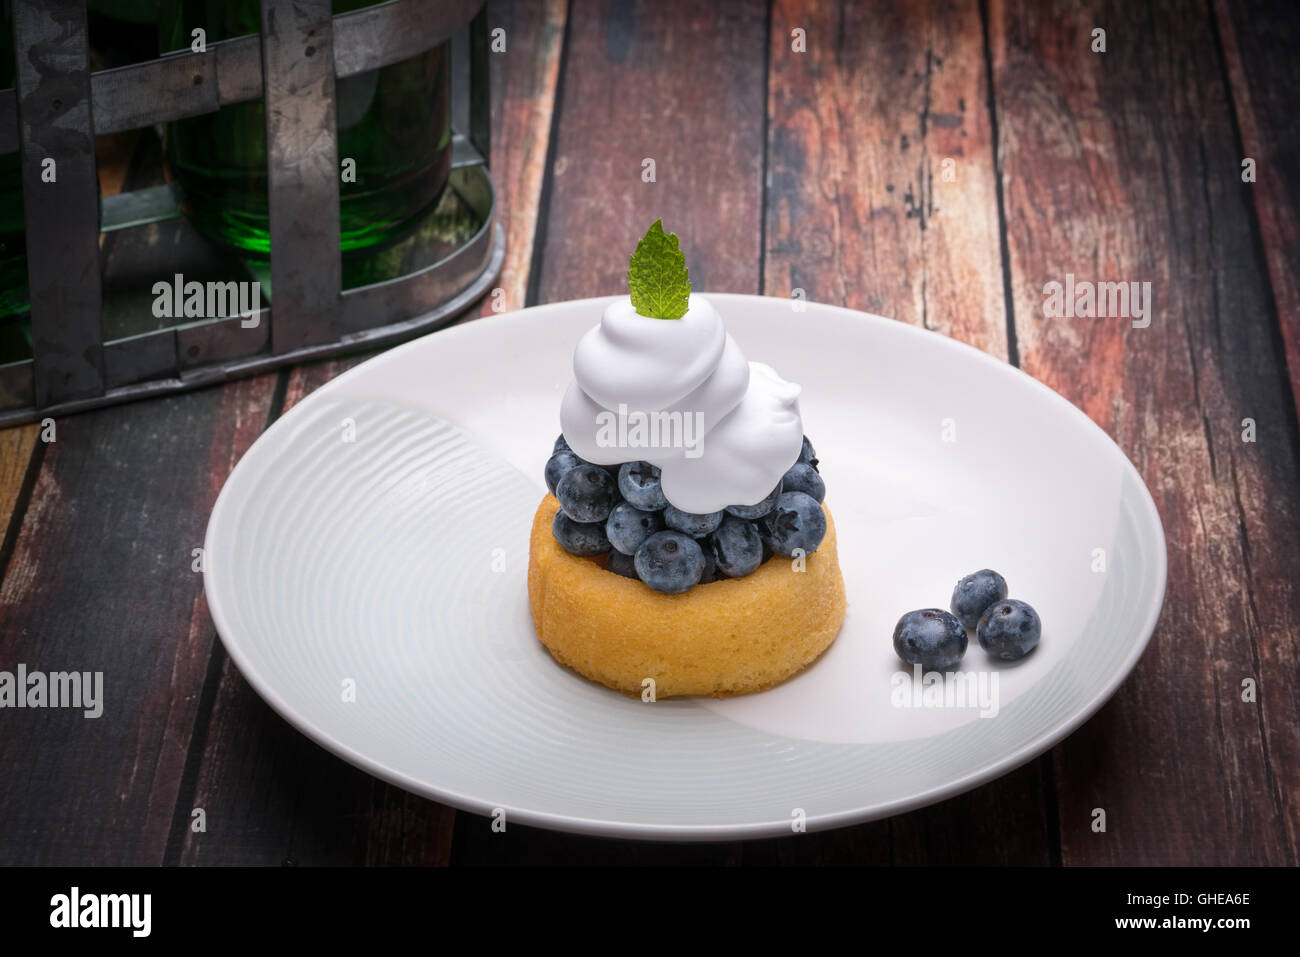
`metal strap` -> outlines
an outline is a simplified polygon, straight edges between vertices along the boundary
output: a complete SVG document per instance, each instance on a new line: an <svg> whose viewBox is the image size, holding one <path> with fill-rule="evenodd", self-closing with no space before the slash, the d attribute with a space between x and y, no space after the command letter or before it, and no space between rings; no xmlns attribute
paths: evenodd
<svg viewBox="0 0 1300 957"><path fill-rule="evenodd" d="M269 227L271 243L272 353L281 354L308 344L320 344L336 339L335 323L341 290L339 199L340 170L337 150L331 8L330 0L262 0L263 71L265 83L268 171Z"/></svg>
<svg viewBox="0 0 1300 957"><path fill-rule="evenodd" d="M16 77L34 363L34 397L37 408L68 400L100 395L104 392L98 228L98 189L91 116L85 0L17 0L13 9L14 42L18 52Z"/></svg>
<svg viewBox="0 0 1300 957"><path fill-rule="evenodd" d="M208 44L205 53L177 52L158 59L97 72L91 76L95 128L100 135L189 117L260 97L263 86L258 36L245 36ZM345 77L378 69L417 55L453 37L485 4L485 0L393 0L335 17L336 76ZM0 154L17 151L16 97L13 90L0 90Z"/></svg>

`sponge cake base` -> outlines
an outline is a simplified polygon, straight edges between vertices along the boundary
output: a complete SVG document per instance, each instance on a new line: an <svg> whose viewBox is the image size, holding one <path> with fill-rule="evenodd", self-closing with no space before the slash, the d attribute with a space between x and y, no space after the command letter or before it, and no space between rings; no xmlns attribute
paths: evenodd
<svg viewBox="0 0 1300 957"><path fill-rule="evenodd" d="M804 558L804 570L795 572L793 560L775 555L749 576L698 585L679 595L664 595L638 581L604 570L600 561L569 555L553 538L551 527L559 502L548 494L537 509L531 531L528 585L531 612L538 637L556 660L590 679L633 697L652 687L655 699L683 695L733 696L765 690L794 675L819 657L838 635L846 613L845 589L837 557L835 528L828 509L826 535L816 552Z"/></svg>

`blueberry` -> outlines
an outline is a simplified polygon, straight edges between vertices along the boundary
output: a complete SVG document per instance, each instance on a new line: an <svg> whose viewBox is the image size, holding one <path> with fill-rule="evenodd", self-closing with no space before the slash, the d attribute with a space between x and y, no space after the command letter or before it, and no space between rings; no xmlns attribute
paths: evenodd
<svg viewBox="0 0 1300 957"><path fill-rule="evenodd" d="M1028 654L1039 644L1042 629L1041 620L1037 612L1025 602L1013 599L1002 599L990 606L978 622L977 635L980 645L994 658L1007 661L1017 660Z"/></svg>
<svg viewBox="0 0 1300 957"><path fill-rule="evenodd" d="M621 502L613 508L606 523L606 534L614 549L628 555L633 555L646 538L664 528L663 512L640 510L626 502Z"/></svg>
<svg viewBox="0 0 1300 957"><path fill-rule="evenodd" d="M581 557L589 557L605 553L611 548L602 523L580 523L572 520L562 511L557 511L553 524L553 535L557 542L569 553Z"/></svg>
<svg viewBox="0 0 1300 957"><path fill-rule="evenodd" d="M718 528L725 512L721 511L700 514L684 512L669 504L664 511L664 517L668 528L681 532L695 538L700 538L710 534Z"/></svg>
<svg viewBox="0 0 1300 957"><path fill-rule="evenodd" d="M654 590L669 594L682 593L701 581L705 567L705 559L700 545L690 537L677 531L665 530L650 536L638 549L635 556L635 568L641 580Z"/></svg>
<svg viewBox="0 0 1300 957"><path fill-rule="evenodd" d="M761 565L763 558L763 545L758 532L753 522L728 515L710 538L716 555L718 570L727 577L738 578L751 574Z"/></svg>
<svg viewBox="0 0 1300 957"><path fill-rule="evenodd" d="M744 506L738 505L727 506L725 511L741 519L757 519L769 513L775 505L783 489L782 483L778 482L777 486L764 499L753 505Z"/></svg>
<svg viewBox="0 0 1300 957"><path fill-rule="evenodd" d="M545 481L548 489L554 496L559 481L569 470L579 465L584 464L583 460L570 450L556 450L548 460L545 469Z"/></svg>
<svg viewBox="0 0 1300 957"><path fill-rule="evenodd" d="M599 466L586 463L567 470L557 483L555 494L566 515L575 522L589 523L606 521L617 499L615 483L607 470Z"/></svg>
<svg viewBox="0 0 1300 957"><path fill-rule="evenodd" d="M928 669L943 670L955 666L966 652L968 640L965 630L955 615L941 609L931 608L908 612L900 618L893 633L894 650L904 662Z"/></svg>
<svg viewBox="0 0 1300 957"><path fill-rule="evenodd" d="M765 529L769 544L773 551L787 557L793 557L795 549L801 549L804 555L813 554L821 543L827 530L826 518L821 506L815 499L803 492L782 492L775 507L765 520Z"/></svg>
<svg viewBox="0 0 1300 957"><path fill-rule="evenodd" d="M1008 593L1007 583L1001 575L990 569L983 569L962 578L955 587L951 598L950 609L961 621L966 629L975 629L985 611L993 604L1006 598Z"/></svg>
<svg viewBox="0 0 1300 957"><path fill-rule="evenodd" d="M711 536L699 539L695 540L700 547L704 558L705 566L701 577L700 584L707 584L726 576L719 574L716 549Z"/></svg>
<svg viewBox="0 0 1300 957"><path fill-rule="evenodd" d="M804 463L810 464L816 470L819 461L816 456L815 450L805 434L802 441L802 448L797 462Z"/></svg>
<svg viewBox="0 0 1300 957"><path fill-rule="evenodd" d="M571 450L562 432L557 438L553 446L553 453L563 450Z"/></svg>
<svg viewBox="0 0 1300 957"><path fill-rule="evenodd" d="M789 469L783 478L782 486L785 491L800 491L810 496L820 503L824 501L825 493L825 483L814 466L806 462L798 462Z"/></svg>
<svg viewBox="0 0 1300 957"><path fill-rule="evenodd" d="M616 550L611 550L607 557L605 569L628 578L637 579L634 557Z"/></svg>
<svg viewBox="0 0 1300 957"><path fill-rule="evenodd" d="M639 461L622 464L618 474L618 487L625 500L637 508L649 511L656 511L664 508L668 505L660 484L660 469L646 462Z"/></svg>

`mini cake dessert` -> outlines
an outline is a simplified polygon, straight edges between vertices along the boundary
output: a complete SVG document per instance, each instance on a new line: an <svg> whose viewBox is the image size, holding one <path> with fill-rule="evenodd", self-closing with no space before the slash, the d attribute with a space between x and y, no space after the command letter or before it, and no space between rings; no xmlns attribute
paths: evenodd
<svg viewBox="0 0 1300 957"><path fill-rule="evenodd" d="M798 404L799 386L784 381L767 365L747 361L709 300L692 293L677 239L655 222L630 259L629 295L610 304L575 349L574 378L561 403L561 434L544 469L548 493L537 509L531 533L528 584L531 611L538 637L559 663L624 694L728 696L766 690L807 667L835 640L845 616L845 590L837 559L835 531L812 443L805 437Z"/></svg>

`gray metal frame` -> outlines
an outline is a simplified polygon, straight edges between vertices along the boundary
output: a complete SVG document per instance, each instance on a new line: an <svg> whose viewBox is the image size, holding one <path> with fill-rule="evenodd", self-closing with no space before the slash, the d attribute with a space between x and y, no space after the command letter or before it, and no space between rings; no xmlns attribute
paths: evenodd
<svg viewBox="0 0 1300 957"><path fill-rule="evenodd" d="M496 222L494 189L485 167L489 150L488 37L484 0L398 0L331 18L329 0L262 0L263 34L210 44L205 53L182 53L94 74L88 73L85 0L14 0L14 31L19 73L15 91L0 91L0 152L22 152L34 360L0 366L0 425L8 425L235 378L296 361L392 342L445 325L491 287L504 261L504 231ZM176 216L177 192L172 185L108 198L98 203L93 135L194 116L261 96L266 98L273 310L262 308L256 328L243 328L240 317L185 325L103 342L98 233ZM470 136L454 136L451 187L483 223L465 244L441 260L404 277L341 291L334 80L401 61L443 42L469 25ZM52 156L58 164L57 188L41 181L42 162Z"/></svg>

